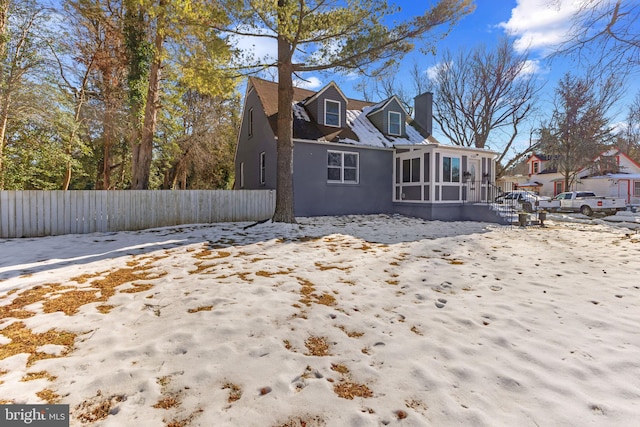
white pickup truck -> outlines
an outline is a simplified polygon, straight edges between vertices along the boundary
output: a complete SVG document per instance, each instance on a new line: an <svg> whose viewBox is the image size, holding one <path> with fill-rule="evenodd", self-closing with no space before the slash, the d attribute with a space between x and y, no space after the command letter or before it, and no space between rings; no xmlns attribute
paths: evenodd
<svg viewBox="0 0 640 427"><path fill-rule="evenodd" d="M562 192L550 200L539 202L539 208L548 210L552 212L579 212L590 217L596 212L600 212L614 215L617 211L626 209L626 200L622 198L606 197L596 196L594 192L586 191Z"/></svg>

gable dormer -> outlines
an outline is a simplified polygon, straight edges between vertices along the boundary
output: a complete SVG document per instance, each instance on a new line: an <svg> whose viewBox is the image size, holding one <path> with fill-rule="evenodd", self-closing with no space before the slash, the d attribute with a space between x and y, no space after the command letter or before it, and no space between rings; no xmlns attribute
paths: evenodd
<svg viewBox="0 0 640 427"><path fill-rule="evenodd" d="M544 169L544 163L548 160L545 156L541 156L534 154L528 157L527 164L527 172L529 176L534 175L541 173Z"/></svg>
<svg viewBox="0 0 640 427"><path fill-rule="evenodd" d="M402 137L406 135L406 128L405 130L407 113L396 96L392 96L392 97L376 105L367 113L367 117L374 126L381 132L387 136L394 137Z"/></svg>
<svg viewBox="0 0 640 427"><path fill-rule="evenodd" d="M344 127L346 123L347 98L344 94L334 82L330 82L328 85L305 101L304 105L316 123L324 126L340 128Z"/></svg>

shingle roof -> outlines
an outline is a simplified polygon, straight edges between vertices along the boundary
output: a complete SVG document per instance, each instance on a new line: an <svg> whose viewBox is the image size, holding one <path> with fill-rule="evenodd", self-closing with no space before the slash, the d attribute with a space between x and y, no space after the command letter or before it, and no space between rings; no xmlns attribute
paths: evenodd
<svg viewBox="0 0 640 427"><path fill-rule="evenodd" d="M435 142L432 138L428 140L421 135L419 131L410 126L406 126L407 137L391 137L383 134L370 122L366 116L374 108L381 104L347 98L347 126L340 128L325 126L312 120L302 102L318 93L313 91L300 88L294 88L293 125L293 139L339 142L349 144L382 147L390 147L394 145L423 144ZM257 95L261 102L274 134L277 134L278 90L277 83L257 78L250 77L250 84L255 90Z"/></svg>

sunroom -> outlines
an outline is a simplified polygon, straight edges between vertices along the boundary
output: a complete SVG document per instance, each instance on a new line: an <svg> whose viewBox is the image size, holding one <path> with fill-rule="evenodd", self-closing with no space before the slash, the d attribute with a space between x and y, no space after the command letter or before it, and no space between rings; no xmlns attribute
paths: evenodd
<svg viewBox="0 0 640 427"><path fill-rule="evenodd" d="M495 162L497 153L483 149L454 146L446 146L433 143L424 145L416 145L396 146L394 151L393 180L393 200L395 208L401 210L405 213L429 219L477 219L476 214L469 218L469 213L474 210L469 205L485 205L494 200Z"/></svg>

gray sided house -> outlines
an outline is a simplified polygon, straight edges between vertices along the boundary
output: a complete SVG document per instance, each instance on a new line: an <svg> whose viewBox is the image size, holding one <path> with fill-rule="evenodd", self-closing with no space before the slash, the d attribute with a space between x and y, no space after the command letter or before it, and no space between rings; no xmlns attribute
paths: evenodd
<svg viewBox="0 0 640 427"><path fill-rule="evenodd" d="M432 135L432 93L425 93L415 98L415 118L411 118L398 98L394 96L377 104L347 98L337 85L332 82L317 92L298 88L294 90L293 121L294 155L294 211L297 216L397 213L429 219L499 221L499 217L491 212L487 203L490 197L489 188L495 177L495 153L487 150L439 144ZM276 189L277 83L251 77L248 82L235 160L235 189Z"/></svg>

